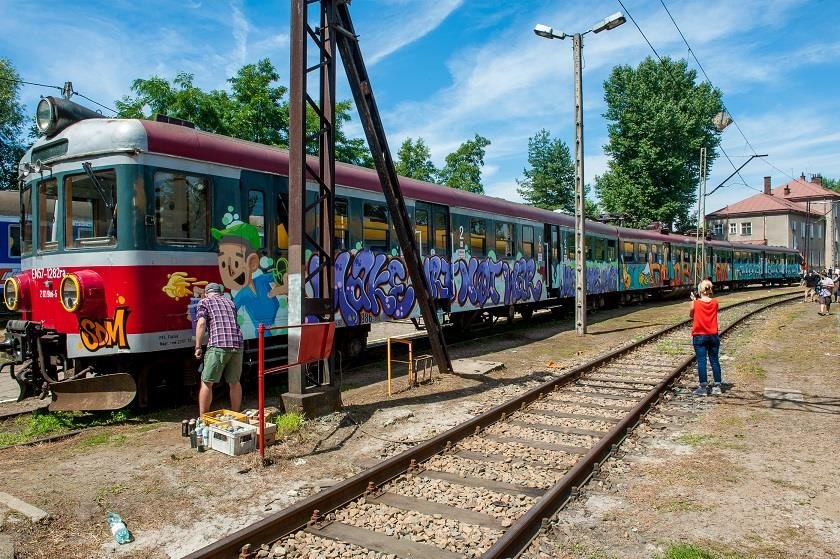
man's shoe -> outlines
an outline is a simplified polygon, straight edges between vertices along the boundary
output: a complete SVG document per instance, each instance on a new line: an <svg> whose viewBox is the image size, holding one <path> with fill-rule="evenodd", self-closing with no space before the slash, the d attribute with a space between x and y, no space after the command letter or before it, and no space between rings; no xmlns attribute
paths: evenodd
<svg viewBox="0 0 840 559"><path fill-rule="evenodd" d="M711 391L711 395L716 396L721 395L722 393L720 385L717 384L712 387Z"/></svg>
<svg viewBox="0 0 840 559"><path fill-rule="evenodd" d="M693 395L698 396L707 396L708 392L707 391L707 387L708 386L700 384L692 393Z"/></svg>

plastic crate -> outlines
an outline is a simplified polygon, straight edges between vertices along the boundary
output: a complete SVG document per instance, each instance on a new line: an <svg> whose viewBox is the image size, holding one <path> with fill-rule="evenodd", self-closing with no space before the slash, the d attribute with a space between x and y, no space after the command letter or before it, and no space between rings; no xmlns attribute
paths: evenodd
<svg viewBox="0 0 840 559"><path fill-rule="evenodd" d="M265 424L265 434L264 438L266 446L276 443L277 431L277 426L275 423L266 421ZM248 424L256 429L257 429L257 434L259 434L259 419L251 418ZM238 420L234 422L239 423Z"/></svg>
<svg viewBox="0 0 840 559"><path fill-rule="evenodd" d="M246 423L248 422L249 418L244 414L225 409L219 409L221 410L211 411L201 415L201 419L206 425L211 426L229 422L231 419ZM222 419L224 417L227 419Z"/></svg>
<svg viewBox="0 0 840 559"><path fill-rule="evenodd" d="M253 452L256 448L257 428L234 420L230 420L230 426L243 428L242 430L235 432L228 431L224 425L217 424L208 426L209 436L210 440L209 444L210 448L231 456L236 456Z"/></svg>

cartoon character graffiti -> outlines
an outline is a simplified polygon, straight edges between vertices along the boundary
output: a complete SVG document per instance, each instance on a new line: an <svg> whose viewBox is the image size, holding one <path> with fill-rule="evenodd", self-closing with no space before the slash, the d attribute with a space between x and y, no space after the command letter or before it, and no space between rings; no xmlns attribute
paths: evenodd
<svg viewBox="0 0 840 559"><path fill-rule="evenodd" d="M274 272L268 273L261 268L261 260L258 252L261 246L261 241L257 227L240 221L231 221L225 229L211 229L211 234L219 243L218 267L222 283L232 294L234 304L240 316L241 326L255 326L260 323L268 325L276 324L281 305L279 297L287 294L287 285L276 281Z"/></svg>

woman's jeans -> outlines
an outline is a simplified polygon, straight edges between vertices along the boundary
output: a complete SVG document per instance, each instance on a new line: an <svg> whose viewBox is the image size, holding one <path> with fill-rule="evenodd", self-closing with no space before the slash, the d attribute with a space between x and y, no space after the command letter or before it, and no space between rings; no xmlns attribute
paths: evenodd
<svg viewBox="0 0 840 559"><path fill-rule="evenodd" d="M719 361L719 355L720 339L719 335L693 335L693 346L695 351L699 378L699 383L703 385L707 384L707 372L706 365L707 355L712 369L714 381L718 385L722 382L721 375L721 369Z"/></svg>

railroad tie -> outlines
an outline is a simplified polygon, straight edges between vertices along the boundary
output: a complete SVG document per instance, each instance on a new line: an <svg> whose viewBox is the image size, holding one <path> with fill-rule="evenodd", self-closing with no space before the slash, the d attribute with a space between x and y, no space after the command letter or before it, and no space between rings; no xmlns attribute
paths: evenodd
<svg viewBox="0 0 840 559"><path fill-rule="evenodd" d="M467 524L481 526L492 530L503 531L500 520L490 515L475 511L456 507L419 498L401 495L396 493L386 492L374 497L366 497L367 502L374 503L379 503L406 511L411 511L431 516L437 514Z"/></svg>
<svg viewBox="0 0 840 559"><path fill-rule="evenodd" d="M400 558L423 559L463 559L463 555L441 549L432 545L413 541L406 539L401 539L378 532L338 522L333 522L319 528L311 526L304 530L314 535L340 542L354 544L364 548L386 554L395 555Z"/></svg>

